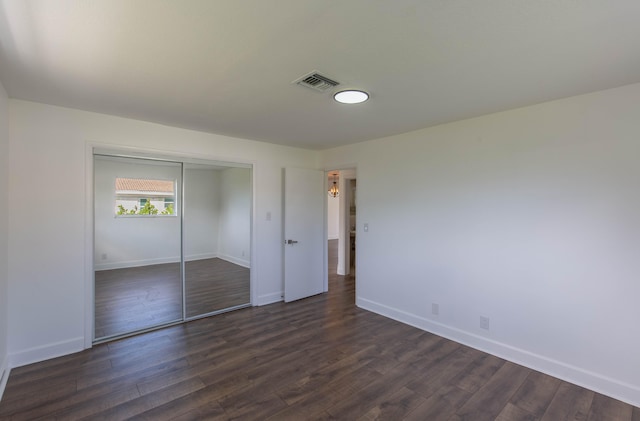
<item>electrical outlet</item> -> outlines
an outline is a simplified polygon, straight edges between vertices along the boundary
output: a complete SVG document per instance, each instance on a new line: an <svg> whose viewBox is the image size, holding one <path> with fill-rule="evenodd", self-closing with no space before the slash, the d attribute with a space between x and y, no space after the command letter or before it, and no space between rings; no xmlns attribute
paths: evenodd
<svg viewBox="0 0 640 421"><path fill-rule="evenodd" d="M102 261L103 260L107 260L108 256L107 253L103 253L101 256Z"/></svg>
<svg viewBox="0 0 640 421"><path fill-rule="evenodd" d="M480 317L480 328L487 330L489 330L490 326L490 321L489 317L481 316Z"/></svg>
<svg viewBox="0 0 640 421"><path fill-rule="evenodd" d="M438 315L439 313L439 304L435 303L432 303L432 307L431 311L433 315Z"/></svg>

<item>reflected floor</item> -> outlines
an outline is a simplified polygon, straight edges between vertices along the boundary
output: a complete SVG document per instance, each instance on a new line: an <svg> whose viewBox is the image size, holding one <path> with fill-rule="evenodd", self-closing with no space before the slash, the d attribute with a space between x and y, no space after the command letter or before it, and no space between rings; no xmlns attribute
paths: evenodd
<svg viewBox="0 0 640 421"><path fill-rule="evenodd" d="M99 271L95 272L95 337L101 338L135 331L175 321L182 320L182 291L179 262L147 266ZM249 269L217 258L186 262L187 318L248 303L250 302Z"/></svg>
<svg viewBox="0 0 640 421"><path fill-rule="evenodd" d="M186 296L187 318L250 303L250 269L218 258L212 258L186 262Z"/></svg>

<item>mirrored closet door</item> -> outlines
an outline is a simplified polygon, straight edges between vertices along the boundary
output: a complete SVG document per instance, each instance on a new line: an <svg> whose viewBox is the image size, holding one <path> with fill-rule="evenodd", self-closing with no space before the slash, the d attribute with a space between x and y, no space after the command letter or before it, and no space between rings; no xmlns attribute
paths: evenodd
<svg viewBox="0 0 640 421"><path fill-rule="evenodd" d="M181 235L180 203L182 180L182 163L103 156L94 156L94 199L95 339L108 338L182 320Z"/></svg>
<svg viewBox="0 0 640 421"><path fill-rule="evenodd" d="M250 305L250 275L252 176L251 166L216 162L186 162L95 154L94 159L94 300L95 306L94 341L99 342L171 324L232 310Z"/></svg>
<svg viewBox="0 0 640 421"><path fill-rule="evenodd" d="M184 171L184 227L185 277L185 302L187 319L250 305L250 268L251 202L251 168L209 164L207 165L186 163Z"/></svg>

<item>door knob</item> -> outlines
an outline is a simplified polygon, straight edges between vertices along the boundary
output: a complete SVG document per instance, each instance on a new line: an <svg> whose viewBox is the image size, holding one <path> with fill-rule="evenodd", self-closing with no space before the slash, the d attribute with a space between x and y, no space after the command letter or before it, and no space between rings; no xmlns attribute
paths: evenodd
<svg viewBox="0 0 640 421"><path fill-rule="evenodd" d="M298 241L296 240L288 239L287 241L286 239L286 244L290 244L289 245L298 243Z"/></svg>

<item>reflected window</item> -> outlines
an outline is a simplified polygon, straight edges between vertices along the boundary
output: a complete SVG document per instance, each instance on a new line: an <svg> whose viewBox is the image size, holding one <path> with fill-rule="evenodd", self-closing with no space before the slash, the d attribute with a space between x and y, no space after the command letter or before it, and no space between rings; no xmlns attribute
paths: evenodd
<svg viewBox="0 0 640 421"><path fill-rule="evenodd" d="M176 180L141 179L131 178L121 178L117 177L115 183L115 216L176 216L175 205Z"/></svg>

